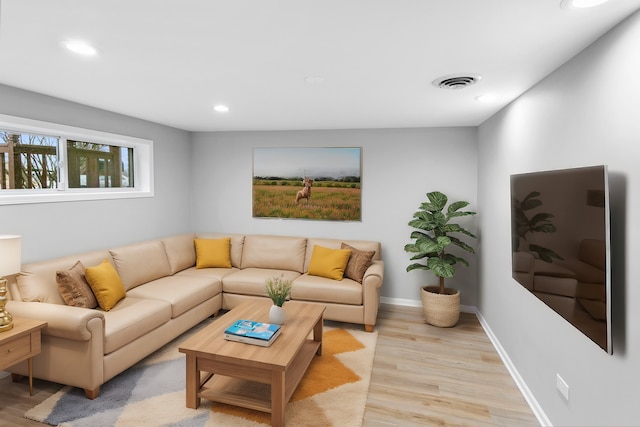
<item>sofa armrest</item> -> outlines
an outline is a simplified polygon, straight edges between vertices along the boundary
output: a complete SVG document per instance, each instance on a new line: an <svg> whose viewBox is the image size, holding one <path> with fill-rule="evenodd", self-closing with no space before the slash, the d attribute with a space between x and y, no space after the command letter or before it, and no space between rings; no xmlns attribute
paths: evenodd
<svg viewBox="0 0 640 427"><path fill-rule="evenodd" d="M383 283L384 271L384 262L380 260L376 260L365 272L362 283L363 287L364 323L368 330L373 330L373 327L376 323L378 311L380 303L380 289Z"/></svg>
<svg viewBox="0 0 640 427"><path fill-rule="evenodd" d="M375 260L364 273L362 282L364 287L370 286L374 286L380 288L382 284L384 273L384 262L380 260Z"/></svg>
<svg viewBox="0 0 640 427"><path fill-rule="evenodd" d="M42 334L51 336L80 341L89 341L92 337L92 333L88 325L89 321L96 318L101 320L104 330L104 315L102 311L56 304L36 302L12 301L8 301L6 307L7 311L13 316L47 321L47 325L43 330Z"/></svg>

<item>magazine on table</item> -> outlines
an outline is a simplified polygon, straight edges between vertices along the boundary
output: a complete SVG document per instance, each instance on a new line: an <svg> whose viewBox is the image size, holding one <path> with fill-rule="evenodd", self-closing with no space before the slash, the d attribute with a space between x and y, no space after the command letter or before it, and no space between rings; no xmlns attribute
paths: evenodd
<svg viewBox="0 0 640 427"><path fill-rule="evenodd" d="M225 330L224 334L224 338L228 340L263 346L269 346L277 337L281 331L280 325L267 323L257 322L249 320L238 320Z"/></svg>

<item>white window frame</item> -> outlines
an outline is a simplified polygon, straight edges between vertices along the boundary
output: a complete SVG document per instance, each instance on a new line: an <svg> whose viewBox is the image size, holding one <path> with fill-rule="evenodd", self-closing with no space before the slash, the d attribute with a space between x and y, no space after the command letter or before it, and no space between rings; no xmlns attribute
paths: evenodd
<svg viewBox="0 0 640 427"><path fill-rule="evenodd" d="M0 205L76 201L154 197L153 152L153 140L138 138L47 122L0 114L0 129L31 134L59 137L58 156L58 189L0 189ZM133 148L134 152L134 186L125 188L68 188L67 181L68 174L67 167L67 139Z"/></svg>

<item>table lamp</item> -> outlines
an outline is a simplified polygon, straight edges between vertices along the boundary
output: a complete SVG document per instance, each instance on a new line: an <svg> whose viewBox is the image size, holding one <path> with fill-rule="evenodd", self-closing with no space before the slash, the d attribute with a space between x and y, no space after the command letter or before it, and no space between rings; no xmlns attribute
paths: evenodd
<svg viewBox="0 0 640 427"><path fill-rule="evenodd" d="M4 309L7 301L7 281L3 277L19 273L21 269L21 237L16 235L0 235L0 333L12 329L13 325L12 316Z"/></svg>

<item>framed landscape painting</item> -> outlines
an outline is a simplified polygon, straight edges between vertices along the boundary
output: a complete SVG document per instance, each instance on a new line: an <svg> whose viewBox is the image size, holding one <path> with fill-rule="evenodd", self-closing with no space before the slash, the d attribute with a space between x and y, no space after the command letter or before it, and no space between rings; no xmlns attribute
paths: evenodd
<svg viewBox="0 0 640 427"><path fill-rule="evenodd" d="M361 148L338 147L336 148L253 148L253 182L252 186L253 210L253 218L279 218L346 221L361 221Z"/></svg>

